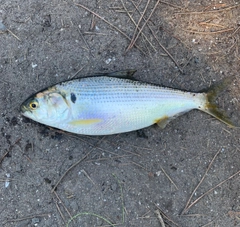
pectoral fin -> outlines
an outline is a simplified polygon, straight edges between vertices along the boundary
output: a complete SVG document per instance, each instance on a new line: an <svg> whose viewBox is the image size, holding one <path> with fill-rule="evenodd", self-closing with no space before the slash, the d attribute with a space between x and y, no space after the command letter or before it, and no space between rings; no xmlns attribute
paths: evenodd
<svg viewBox="0 0 240 227"><path fill-rule="evenodd" d="M103 120L99 119L82 119L78 120L74 120L68 123L75 126L85 125L88 125L101 122Z"/></svg>

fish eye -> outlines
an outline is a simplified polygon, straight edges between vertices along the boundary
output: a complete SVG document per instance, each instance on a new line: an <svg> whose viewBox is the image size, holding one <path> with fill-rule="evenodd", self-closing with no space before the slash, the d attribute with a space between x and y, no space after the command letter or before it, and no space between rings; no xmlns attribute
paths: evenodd
<svg viewBox="0 0 240 227"><path fill-rule="evenodd" d="M35 110L38 106L38 103L35 101L34 101L30 103L29 106L31 110Z"/></svg>

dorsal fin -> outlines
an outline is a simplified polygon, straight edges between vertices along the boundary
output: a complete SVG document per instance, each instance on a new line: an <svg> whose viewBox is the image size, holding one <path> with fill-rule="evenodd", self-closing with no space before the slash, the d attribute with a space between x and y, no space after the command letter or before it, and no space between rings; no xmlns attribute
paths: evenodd
<svg viewBox="0 0 240 227"><path fill-rule="evenodd" d="M95 75L92 76L105 76L114 77L126 79L133 79L133 77L134 73L138 70L130 69L125 69L127 70L118 71L107 73L99 73Z"/></svg>

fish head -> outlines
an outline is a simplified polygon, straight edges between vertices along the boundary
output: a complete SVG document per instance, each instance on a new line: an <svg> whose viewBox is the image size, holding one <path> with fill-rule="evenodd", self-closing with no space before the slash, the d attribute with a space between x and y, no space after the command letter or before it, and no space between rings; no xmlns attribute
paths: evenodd
<svg viewBox="0 0 240 227"><path fill-rule="evenodd" d="M21 112L24 116L41 123L51 125L64 121L69 115L70 109L70 107L66 98L65 94L56 90L50 89L43 91L31 96L21 104Z"/></svg>

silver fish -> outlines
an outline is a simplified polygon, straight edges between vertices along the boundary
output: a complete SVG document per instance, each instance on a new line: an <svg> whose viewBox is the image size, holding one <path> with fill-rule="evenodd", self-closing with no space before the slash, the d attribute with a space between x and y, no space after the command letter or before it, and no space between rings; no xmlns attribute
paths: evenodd
<svg viewBox="0 0 240 227"><path fill-rule="evenodd" d="M127 132L144 128L156 123L163 129L169 121L184 113L194 109L198 109L207 113L213 116L233 128L232 123L225 114L220 111L214 103L214 100L220 90L226 86L226 81L220 85L216 86L206 93L195 93L182 91L125 78L122 77L132 75L135 71L122 71L103 75L76 79L60 83L45 89L33 95L24 102L21 106L21 113L25 116L43 124L73 133L89 135L106 135Z"/></svg>

